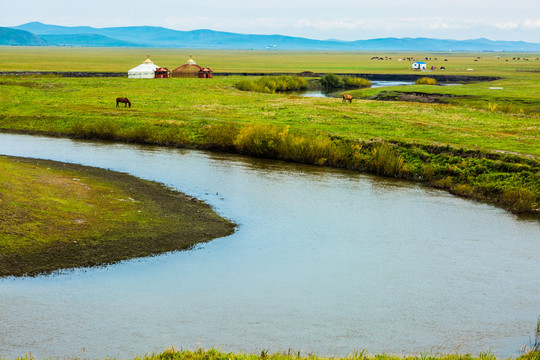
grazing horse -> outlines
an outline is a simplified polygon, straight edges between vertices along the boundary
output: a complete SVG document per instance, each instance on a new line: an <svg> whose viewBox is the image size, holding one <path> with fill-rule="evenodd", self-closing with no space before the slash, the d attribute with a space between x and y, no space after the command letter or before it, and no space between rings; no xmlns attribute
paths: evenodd
<svg viewBox="0 0 540 360"><path fill-rule="evenodd" d="M116 107L120 106L119 105L119 103L124 103L125 105L125 107L129 105L129 107L131 107L131 103L128 98L125 98L119 97L117 98L116 99Z"/></svg>
<svg viewBox="0 0 540 360"><path fill-rule="evenodd" d="M349 101L349 103L352 103L352 95L348 94L343 94L342 98L342 103L346 103L344 102Z"/></svg>

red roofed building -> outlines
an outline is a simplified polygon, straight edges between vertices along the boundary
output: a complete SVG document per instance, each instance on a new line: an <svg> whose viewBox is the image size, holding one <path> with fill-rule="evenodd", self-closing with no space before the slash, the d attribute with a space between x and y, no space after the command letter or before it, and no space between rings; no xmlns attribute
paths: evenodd
<svg viewBox="0 0 540 360"><path fill-rule="evenodd" d="M155 71L155 78L170 78L170 72L168 68L157 68Z"/></svg>
<svg viewBox="0 0 540 360"><path fill-rule="evenodd" d="M213 74L212 70L209 68L201 68L203 69L199 70L198 75L199 78L212 78Z"/></svg>
<svg viewBox="0 0 540 360"><path fill-rule="evenodd" d="M187 77L212 78L212 71L208 68L203 68L195 63L197 62L192 59L190 54L190 59L183 65L177 68L172 71L172 77Z"/></svg>

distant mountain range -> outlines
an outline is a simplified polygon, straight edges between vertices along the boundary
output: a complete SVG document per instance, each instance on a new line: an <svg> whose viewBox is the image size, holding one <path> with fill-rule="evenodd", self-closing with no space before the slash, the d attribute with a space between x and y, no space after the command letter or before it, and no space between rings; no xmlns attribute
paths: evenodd
<svg viewBox="0 0 540 360"><path fill-rule="evenodd" d="M46 25L37 21L9 28L0 28L0 45L43 46L118 47L152 47L175 48L240 49L311 50L349 50L362 51L366 50L393 51L540 51L540 43L531 43L519 41L494 41L487 39L458 40L423 38L385 38L366 40L349 41L329 40L319 40L279 35L264 35L242 34L209 30L178 31L160 27L147 26L96 28L85 26L69 27L54 25Z"/></svg>
<svg viewBox="0 0 540 360"><path fill-rule="evenodd" d="M19 45L38 46L42 46L51 45L51 44L39 37L27 31L18 30L7 28L0 27L0 45Z"/></svg>

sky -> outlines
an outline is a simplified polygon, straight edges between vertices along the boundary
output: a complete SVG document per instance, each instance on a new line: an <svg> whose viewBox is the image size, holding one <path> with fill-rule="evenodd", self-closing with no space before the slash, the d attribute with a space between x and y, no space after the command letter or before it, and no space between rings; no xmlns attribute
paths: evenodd
<svg viewBox="0 0 540 360"><path fill-rule="evenodd" d="M33 21L56 25L106 27L151 25L178 30L208 29L248 34L275 34L320 39L357 40L390 37L424 37L444 39L464 39L487 38L493 40L505 40L524 41L540 43L540 0L395 0L268 0L264 1L228 0L189 1L164 0L0 0L0 27L14 26Z"/></svg>

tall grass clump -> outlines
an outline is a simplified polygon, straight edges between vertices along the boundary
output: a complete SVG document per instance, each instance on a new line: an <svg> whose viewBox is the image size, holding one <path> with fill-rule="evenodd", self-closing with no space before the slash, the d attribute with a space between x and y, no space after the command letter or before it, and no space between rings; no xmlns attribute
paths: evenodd
<svg viewBox="0 0 540 360"><path fill-rule="evenodd" d="M371 167L374 172L379 175L383 175L395 177L401 177L405 171L404 162L404 158L396 153L388 144L384 143L374 146L371 150Z"/></svg>
<svg viewBox="0 0 540 360"><path fill-rule="evenodd" d="M184 130L178 127L174 126L174 127L163 128L160 132L156 133L153 138L153 142L157 144L163 145L176 146L186 146L189 142L189 134Z"/></svg>
<svg viewBox="0 0 540 360"><path fill-rule="evenodd" d="M72 133L76 136L81 138L88 139L94 139L113 140L117 139L118 135L119 127L117 123L111 119L104 118L93 122L85 122L81 120L75 122L71 128Z"/></svg>
<svg viewBox="0 0 540 360"><path fill-rule="evenodd" d="M323 88L329 89L342 88L367 87L371 86L371 81L363 78L349 76L341 77L333 73L329 73L321 77L319 81Z"/></svg>
<svg viewBox="0 0 540 360"><path fill-rule="evenodd" d="M237 138L240 131L239 127L231 123L220 123L213 125L208 125L205 129L203 142L203 146L208 149L216 149L226 151L232 151L236 150L235 145L236 138Z"/></svg>
<svg viewBox="0 0 540 360"><path fill-rule="evenodd" d="M522 355L517 360L540 360L540 317L539 315L537 322L534 335L534 338L530 340L530 344L522 347L521 351Z"/></svg>
<svg viewBox="0 0 540 360"><path fill-rule="evenodd" d="M534 211L538 205L535 193L531 190L527 188L519 186L520 187L514 187L504 190L501 197L501 203L515 213L525 213Z"/></svg>
<svg viewBox="0 0 540 360"><path fill-rule="evenodd" d="M122 135L127 139L125 140L129 142L144 143L151 143L152 141L153 131L152 126L146 123L143 123L135 127L128 129Z"/></svg>
<svg viewBox="0 0 540 360"><path fill-rule="evenodd" d="M288 127L282 128L268 124L256 124L252 125L244 126L239 132L234 142L235 147L239 152L264 157L273 158L277 158L279 153L279 149L281 145L288 133Z"/></svg>
<svg viewBox="0 0 540 360"><path fill-rule="evenodd" d="M307 89L308 83L306 79L302 77L282 75L280 76L274 76L262 77L257 80L242 80L236 83L236 88L242 91L249 91L265 93L270 93L302 90Z"/></svg>
<svg viewBox="0 0 540 360"><path fill-rule="evenodd" d="M538 108L524 108L522 104L517 104L509 102L494 103L488 102L486 106L490 112L495 112L507 114L515 114L531 116L538 116Z"/></svg>
<svg viewBox="0 0 540 360"><path fill-rule="evenodd" d="M343 77L342 79L344 83L345 87L369 87L373 84L368 80L363 78L347 76L348 77Z"/></svg>
<svg viewBox="0 0 540 360"><path fill-rule="evenodd" d="M340 88L344 86L344 85L343 81L341 77L332 73L330 73L323 76L319 80L323 88Z"/></svg>
<svg viewBox="0 0 540 360"><path fill-rule="evenodd" d="M234 142L237 151L241 153L296 162L322 166L345 167L350 167L351 163L351 159L355 158L356 151L360 150L361 146L352 146L347 143L341 144L324 135L298 134L292 134L289 132L290 126L281 127L267 124L255 124L243 127L239 132Z"/></svg>
<svg viewBox="0 0 540 360"><path fill-rule="evenodd" d="M436 79L427 77L424 77L417 79L415 83L417 85L436 85L437 83Z"/></svg>

